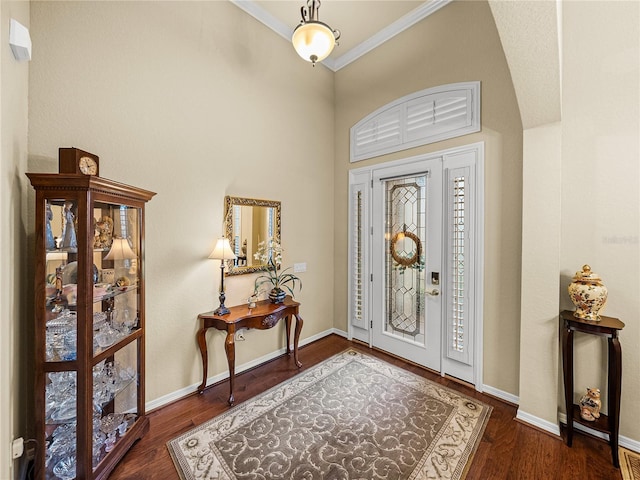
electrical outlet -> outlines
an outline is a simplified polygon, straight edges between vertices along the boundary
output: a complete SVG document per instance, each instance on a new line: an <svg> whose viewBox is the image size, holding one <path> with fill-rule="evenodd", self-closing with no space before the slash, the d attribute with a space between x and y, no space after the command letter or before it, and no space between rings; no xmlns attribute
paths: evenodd
<svg viewBox="0 0 640 480"><path fill-rule="evenodd" d="M16 459L21 457L23 455L24 451L24 441L23 437L20 437L13 440L12 445L12 459Z"/></svg>
<svg viewBox="0 0 640 480"><path fill-rule="evenodd" d="M306 272L307 266L306 262L301 262L303 263L294 263L294 273L297 273Z"/></svg>

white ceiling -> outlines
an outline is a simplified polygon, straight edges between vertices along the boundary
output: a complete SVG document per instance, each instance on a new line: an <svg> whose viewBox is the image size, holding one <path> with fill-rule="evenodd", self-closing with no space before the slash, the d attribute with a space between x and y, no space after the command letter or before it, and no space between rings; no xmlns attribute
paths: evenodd
<svg viewBox="0 0 640 480"><path fill-rule="evenodd" d="M337 71L437 10L448 4L450 0L323 0L319 12L319 20L342 33L338 44L330 56L326 59L322 63L333 71ZM306 0L229 0L237 6L256 18L288 41L295 27L299 24L301 19L300 8L306 5Z"/></svg>

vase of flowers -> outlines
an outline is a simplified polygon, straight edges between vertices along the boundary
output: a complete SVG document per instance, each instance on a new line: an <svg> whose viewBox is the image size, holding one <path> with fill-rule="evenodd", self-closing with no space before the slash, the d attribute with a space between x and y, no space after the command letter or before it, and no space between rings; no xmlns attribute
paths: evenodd
<svg viewBox="0 0 640 480"><path fill-rule="evenodd" d="M272 239L266 241L259 242L257 251L254 255L254 258L262 263L267 265L267 273L257 277L255 283L255 290L257 290L266 283L272 287L269 293L269 298L272 303L282 303L286 297L287 291L293 298L296 287L300 290L302 289L302 283L299 277L289 272L291 267L278 272L282 259L282 254L283 250L280 244Z"/></svg>

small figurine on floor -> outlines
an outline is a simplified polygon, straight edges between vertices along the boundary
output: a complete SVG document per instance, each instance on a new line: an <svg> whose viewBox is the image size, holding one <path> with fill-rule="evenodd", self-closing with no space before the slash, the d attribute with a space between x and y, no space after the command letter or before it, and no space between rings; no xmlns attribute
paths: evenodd
<svg viewBox="0 0 640 480"><path fill-rule="evenodd" d="M600 389L596 388L587 388L587 393L580 399L580 417L587 421L596 421L600 416L601 403L600 396Z"/></svg>

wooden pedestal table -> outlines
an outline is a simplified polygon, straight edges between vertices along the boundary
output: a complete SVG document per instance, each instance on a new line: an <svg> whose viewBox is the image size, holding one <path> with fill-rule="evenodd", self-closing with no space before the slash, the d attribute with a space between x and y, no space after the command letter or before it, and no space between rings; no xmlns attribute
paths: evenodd
<svg viewBox="0 0 640 480"><path fill-rule="evenodd" d="M560 317L563 322L562 338L563 367L567 423L567 445L571 447L575 422L595 430L609 435L609 442L612 452L613 465L619 468L618 445L621 386L621 348L617 333L626 325L617 318L602 316L600 321L591 321L575 317L571 311L562 311ZM573 367L573 335L575 331L590 334L606 337L608 341L608 415L603 414L595 421L585 421L580 415L580 406L573 403L574 388Z"/></svg>
<svg viewBox="0 0 640 480"><path fill-rule="evenodd" d="M298 367L303 366L298 358L298 343L304 320L299 315L299 303L287 296L282 304L273 304L268 300L257 302L255 308L249 309L247 305L242 305L230 307L230 313L222 316L216 315L212 312L202 313L198 317L202 325L197 334L197 339L203 362L203 382L198 388L198 392L202 393L206 386L208 366L208 358L206 336L207 329L212 328L227 332L225 343L225 349L228 361L230 389L229 404L233 405L235 400L233 395L235 372L235 333L242 329L255 329L264 330L272 328L284 317L286 324L286 353L290 356L290 340L291 320L294 316L296 320L293 351L294 361Z"/></svg>

